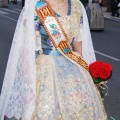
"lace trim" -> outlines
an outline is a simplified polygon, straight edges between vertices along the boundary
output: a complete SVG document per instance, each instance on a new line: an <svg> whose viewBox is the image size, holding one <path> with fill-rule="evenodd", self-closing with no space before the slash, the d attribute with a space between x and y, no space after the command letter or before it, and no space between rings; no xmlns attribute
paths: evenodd
<svg viewBox="0 0 120 120"><path fill-rule="evenodd" d="M65 16L59 17L59 19L67 35L69 39L69 43L71 43L73 38L77 36L80 32L80 28L81 30L80 25L80 20L83 13L83 11L81 6L78 1L77 3L75 0L71 0L71 7L72 5L71 11L71 15L69 16ZM79 36L81 36L80 34Z"/></svg>

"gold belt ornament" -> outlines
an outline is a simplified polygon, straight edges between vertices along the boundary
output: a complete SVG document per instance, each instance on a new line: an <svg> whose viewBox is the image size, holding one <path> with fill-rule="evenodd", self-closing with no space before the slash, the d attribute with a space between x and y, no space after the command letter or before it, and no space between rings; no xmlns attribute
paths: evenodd
<svg viewBox="0 0 120 120"><path fill-rule="evenodd" d="M52 42L55 48L59 50L60 53L77 65L79 65L86 69L88 72L89 70L89 68L87 63L79 56L75 55L69 46L67 42L68 42L68 38L67 35L64 30L59 20L56 16L54 12L49 3L45 0L43 1L38 1L36 5L36 10L37 14L41 21L46 31L50 38L50 39Z"/></svg>

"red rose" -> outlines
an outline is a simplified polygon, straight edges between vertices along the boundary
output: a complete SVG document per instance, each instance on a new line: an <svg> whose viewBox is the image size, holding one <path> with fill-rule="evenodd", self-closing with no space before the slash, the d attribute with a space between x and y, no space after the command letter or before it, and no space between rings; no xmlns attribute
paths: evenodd
<svg viewBox="0 0 120 120"><path fill-rule="evenodd" d="M110 71L105 67L107 66L103 66L101 70L100 75L99 77L104 80L108 79L110 76Z"/></svg>
<svg viewBox="0 0 120 120"><path fill-rule="evenodd" d="M99 76L99 72L98 71L94 71L91 73L94 78L98 78Z"/></svg>
<svg viewBox="0 0 120 120"><path fill-rule="evenodd" d="M96 61L98 62L95 62L91 64L90 63L89 69L92 76L92 77L97 78L104 80L108 79L111 75L112 70L112 66L110 64L100 61Z"/></svg>
<svg viewBox="0 0 120 120"><path fill-rule="evenodd" d="M95 84L98 85L98 89L102 98L103 98L104 94L103 96L103 91L101 87L99 86L101 86L101 82L104 81L108 80L111 76L112 72L112 66L110 64L100 61L96 61L98 62L95 62L91 64L90 63L89 70Z"/></svg>

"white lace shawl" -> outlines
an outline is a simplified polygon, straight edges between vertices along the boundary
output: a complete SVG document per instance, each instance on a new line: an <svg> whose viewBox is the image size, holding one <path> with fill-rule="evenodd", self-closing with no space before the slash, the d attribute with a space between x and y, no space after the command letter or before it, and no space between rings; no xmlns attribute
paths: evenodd
<svg viewBox="0 0 120 120"><path fill-rule="evenodd" d="M26 0L25 4L25 8L22 11L19 18L15 32L11 49L8 61L4 79L2 90L0 98L0 120L4 120L4 115L6 115L9 117L15 116L18 120L21 116L23 119L24 120L30 120L32 114L34 110L35 105L36 91L36 75L35 56L35 43L34 24L34 12L36 0Z"/></svg>
<svg viewBox="0 0 120 120"><path fill-rule="evenodd" d="M82 32L82 54L85 61L89 64L95 61L96 61L95 53L94 50L92 40L89 26L86 12L82 4L81 3L80 1L81 6L83 7L83 25L82 29L83 27Z"/></svg>
<svg viewBox="0 0 120 120"><path fill-rule="evenodd" d="M21 116L23 120L30 120L34 111L35 106L36 92L36 74L35 53L35 44L34 23L34 16L35 4L37 0L26 0L25 4L25 8L23 9L19 18L15 32L11 49L8 61L5 75L1 94L0 99L0 120L4 120L4 115L8 115L6 116L11 117L15 116L18 120ZM82 46L83 57L89 64L94 61L95 61L95 57L90 34L89 27L86 14L84 9L83 17L83 21L82 42L83 48Z"/></svg>

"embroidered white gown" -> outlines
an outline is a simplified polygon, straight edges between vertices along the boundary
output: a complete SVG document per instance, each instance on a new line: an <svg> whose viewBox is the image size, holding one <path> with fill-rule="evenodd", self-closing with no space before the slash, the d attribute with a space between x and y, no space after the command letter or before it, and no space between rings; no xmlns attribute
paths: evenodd
<svg viewBox="0 0 120 120"><path fill-rule="evenodd" d="M107 120L106 111L105 113L104 107L99 94L95 85L94 84L89 72L80 66L79 67L74 64L63 56L54 48L39 19L37 15L35 15L35 21L36 43L36 72L37 70L36 77L36 102L34 112L32 115L32 120ZM29 119L24 119L30 117L25 114L29 111L28 115L31 115L32 108L31 110L29 106L30 103L32 107L31 99L34 98L33 89L29 86L32 80L26 80L27 77L29 78L29 76L25 76L19 82L19 75L14 82L10 96L5 108L6 108L4 112L9 117L15 117L20 120L21 115L23 120L31 120ZM82 41L81 35L86 33L79 32L81 29L83 21L82 20L82 8L80 4L79 5L79 0L68 0L69 8L68 15L62 17L56 14L60 21L65 31L69 38L69 44L72 49L72 44L73 40L78 41ZM30 72L29 69L22 70L18 69L22 74L26 71ZM37 54L41 49L41 45L44 54ZM27 109L22 105L27 104ZM52 51L53 52L49 54L48 51ZM6 97L3 95L2 100ZM2 109L2 103L0 107ZM25 51L22 51L22 55L23 53ZM32 66L28 66L29 68ZM2 111L0 108L0 112ZM4 101L1 102L4 103ZM27 44L28 40L26 43Z"/></svg>
<svg viewBox="0 0 120 120"><path fill-rule="evenodd" d="M43 53L45 52L43 51L48 51L52 50L54 53L47 55L42 54L38 56L36 60L37 68L37 92L36 109L34 114L34 118L38 120L107 120L107 117L99 94L94 84L90 75L84 68L80 67L77 66L63 56L58 53L57 52L54 48L51 42L40 21L36 13L35 18L35 28L37 33L36 46L37 46L36 50L39 50L39 44L42 44ZM83 21L82 16L82 11L80 7L80 3L74 2L74 0L68 0L69 9L68 11L68 15L63 17L62 17L56 13L56 15L59 19L61 23L69 38L69 44L72 49L72 44L73 40L78 41L82 41L81 38L81 32L79 32L82 26ZM37 32L39 31L40 33Z"/></svg>

